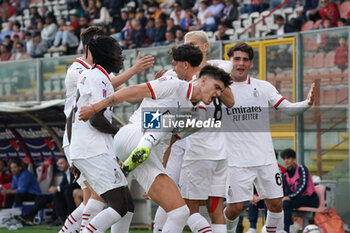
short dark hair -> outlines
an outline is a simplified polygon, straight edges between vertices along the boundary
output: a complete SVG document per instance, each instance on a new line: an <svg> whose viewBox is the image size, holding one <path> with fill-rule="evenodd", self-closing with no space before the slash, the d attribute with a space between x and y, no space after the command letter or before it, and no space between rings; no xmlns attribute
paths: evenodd
<svg viewBox="0 0 350 233"><path fill-rule="evenodd" d="M93 63L96 64L100 65L109 73L113 72L115 73L119 73L119 72L122 67L123 63L122 50L118 42L113 38L109 36L101 36L97 38L92 40L88 43L87 47L90 51L93 59Z"/></svg>
<svg viewBox="0 0 350 233"><path fill-rule="evenodd" d="M189 44L185 44L178 47L173 47L169 52L172 57L174 61L184 61L189 62L191 66L196 67L200 65L202 61L203 57L203 55L199 48Z"/></svg>
<svg viewBox="0 0 350 233"><path fill-rule="evenodd" d="M227 87L232 84L232 80L229 74L227 73L223 70L217 67L209 65L207 65L200 70L199 77L200 78L205 75L213 78L216 80L219 80L223 82L225 87Z"/></svg>
<svg viewBox="0 0 350 233"><path fill-rule="evenodd" d="M275 18L277 20L284 20L284 17L281 15L276 15Z"/></svg>
<svg viewBox="0 0 350 233"><path fill-rule="evenodd" d="M11 158L9 162L9 166L11 166L12 163L16 163L15 164L23 169L25 166L24 167L24 162L19 158Z"/></svg>
<svg viewBox="0 0 350 233"><path fill-rule="evenodd" d="M347 24L347 20L344 18L340 18L337 20L345 24L346 26Z"/></svg>
<svg viewBox="0 0 350 233"><path fill-rule="evenodd" d="M228 57L232 57L234 54L234 52L239 51L243 52L248 53L249 59L249 60L253 60L254 56L254 52L253 48L246 43L244 42L237 42L234 46L229 49L227 53Z"/></svg>
<svg viewBox="0 0 350 233"><path fill-rule="evenodd" d="M104 30L100 27L94 26L90 26L80 34L81 42L82 40L83 45L87 45L91 40L99 36L105 36L107 35Z"/></svg>
<svg viewBox="0 0 350 233"><path fill-rule="evenodd" d="M283 150L280 155L282 159L289 158L296 158L296 154L294 150L290 148Z"/></svg>

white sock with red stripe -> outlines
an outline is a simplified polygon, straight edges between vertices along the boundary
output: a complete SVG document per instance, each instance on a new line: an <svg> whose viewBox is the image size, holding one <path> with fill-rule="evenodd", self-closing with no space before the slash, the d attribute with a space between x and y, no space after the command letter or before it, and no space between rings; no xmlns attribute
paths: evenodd
<svg viewBox="0 0 350 233"><path fill-rule="evenodd" d="M215 233L225 233L227 232L226 225L227 224L211 224L212 228L212 232Z"/></svg>
<svg viewBox="0 0 350 233"><path fill-rule="evenodd" d="M204 217L198 213L194 213L196 214L193 214L188 218L187 223L193 233L212 233L212 227Z"/></svg>
<svg viewBox="0 0 350 233"><path fill-rule="evenodd" d="M164 225L162 232L163 233L182 233L182 231L189 217L189 213L190 213L189 209L186 204L184 206L177 208L171 211L167 212L168 216L167 220Z"/></svg>
<svg viewBox="0 0 350 233"><path fill-rule="evenodd" d="M224 212L224 215L226 223L226 227L227 233L236 233L236 229L239 221L239 216L238 216L234 219L232 220L228 219L225 213L226 209L226 207L223 212Z"/></svg>
<svg viewBox="0 0 350 233"><path fill-rule="evenodd" d="M81 226L82 216L83 211L85 207L85 206L82 202L67 218L63 226L60 231L60 233L66 232L65 233L75 232L79 232L80 226Z"/></svg>
<svg viewBox="0 0 350 233"><path fill-rule="evenodd" d="M93 218L100 212L103 210L104 206L105 203L97 200L95 199L90 198L83 211L81 225L80 231L84 230L84 229L91 220Z"/></svg>
<svg viewBox="0 0 350 233"><path fill-rule="evenodd" d="M157 210L154 218L154 222L153 233L158 233L162 232L163 227L166 221L168 216L164 209L163 208L159 206Z"/></svg>
<svg viewBox="0 0 350 233"><path fill-rule="evenodd" d="M132 219L134 213L132 212L127 212L127 214L121 218L118 222L112 225L111 229L111 233L129 233L129 230Z"/></svg>
<svg viewBox="0 0 350 233"><path fill-rule="evenodd" d="M278 213L273 212L269 211L267 212L266 229L267 233L275 233L277 229L277 225L279 229L280 228L281 220L283 217L284 216L283 211Z"/></svg>
<svg viewBox="0 0 350 233"><path fill-rule="evenodd" d="M85 228L82 233L103 233L114 224L118 222L122 217L112 208L108 207L96 215Z"/></svg>

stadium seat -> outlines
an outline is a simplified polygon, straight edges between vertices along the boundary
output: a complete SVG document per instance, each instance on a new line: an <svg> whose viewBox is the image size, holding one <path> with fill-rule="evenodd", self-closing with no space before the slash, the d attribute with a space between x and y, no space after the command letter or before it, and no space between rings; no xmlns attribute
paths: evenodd
<svg viewBox="0 0 350 233"><path fill-rule="evenodd" d="M234 33L234 29L227 29L225 33L227 35L233 35Z"/></svg>
<svg viewBox="0 0 350 233"><path fill-rule="evenodd" d="M310 20L306 22L302 25L301 31L307 31L311 29L313 27L314 23L314 22Z"/></svg>
<svg viewBox="0 0 350 233"><path fill-rule="evenodd" d="M350 1L345 1L340 5L339 9L340 15L342 18L346 18L346 16L350 9Z"/></svg>
<svg viewBox="0 0 350 233"><path fill-rule="evenodd" d="M236 20L232 22L232 25L235 30L238 30L236 29L241 28L241 24L240 20Z"/></svg>

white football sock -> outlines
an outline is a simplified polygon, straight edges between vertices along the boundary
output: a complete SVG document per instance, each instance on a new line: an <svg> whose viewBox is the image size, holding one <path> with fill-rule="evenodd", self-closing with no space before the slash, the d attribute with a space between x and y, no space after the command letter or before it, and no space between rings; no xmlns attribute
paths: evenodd
<svg viewBox="0 0 350 233"><path fill-rule="evenodd" d="M197 233L212 232L212 229L210 225L205 218L198 213L194 213L188 218L187 223L193 233Z"/></svg>
<svg viewBox="0 0 350 233"><path fill-rule="evenodd" d="M189 209L186 204L183 206L178 208L171 211L167 213L168 215L167 221L165 223L162 232L165 233L182 233L182 231L186 223L189 216Z"/></svg>
<svg viewBox="0 0 350 233"><path fill-rule="evenodd" d="M112 225L111 229L111 233L129 233L129 230L130 226L133 216L134 213L132 212L127 212L125 216L122 217L119 221Z"/></svg>
<svg viewBox="0 0 350 233"><path fill-rule="evenodd" d="M225 233L227 232L226 225L224 224L214 224L210 225L212 226L212 232L215 233Z"/></svg>
<svg viewBox="0 0 350 233"><path fill-rule="evenodd" d="M159 206L157 210L154 218L154 222L153 233L158 233L162 232L163 227L168 217L167 213L165 211L162 207Z"/></svg>
<svg viewBox="0 0 350 233"><path fill-rule="evenodd" d="M81 224L82 218L82 214L85 207L85 206L82 202L67 218L63 226L60 231L60 233L66 232L68 232L66 233L79 231Z"/></svg>
<svg viewBox="0 0 350 233"><path fill-rule="evenodd" d="M238 216L233 220L228 219L225 213L226 207L224 210L224 215L226 223L226 225L227 233L236 233L236 229L239 221L239 216Z"/></svg>
<svg viewBox="0 0 350 233"><path fill-rule="evenodd" d="M282 220L284 215L283 212L284 211L277 213L269 211L267 213L266 227L266 231L269 233L275 233L277 229L277 225L279 229L282 226L278 226L281 222L281 218Z"/></svg>
<svg viewBox="0 0 350 233"><path fill-rule="evenodd" d="M103 210L104 206L105 203L95 199L90 198L87 203L83 211L82 218L81 226L80 231L84 230L84 229L88 224L91 220L93 218L100 212Z"/></svg>
<svg viewBox="0 0 350 233"><path fill-rule="evenodd" d="M122 218L113 208L109 207L105 209L96 215L85 228L82 233L103 233L114 224L119 221Z"/></svg>

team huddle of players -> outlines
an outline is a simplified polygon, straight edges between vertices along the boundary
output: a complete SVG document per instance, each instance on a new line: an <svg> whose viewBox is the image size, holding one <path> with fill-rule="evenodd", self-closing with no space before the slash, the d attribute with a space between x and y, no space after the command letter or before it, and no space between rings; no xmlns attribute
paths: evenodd
<svg viewBox="0 0 350 233"><path fill-rule="evenodd" d="M217 60L207 60L209 45L206 33L201 31L188 32L185 36L184 45L171 49L170 53L173 69L166 72L156 74L155 80L129 87L120 86L135 74L152 66L155 60L151 55L141 58L139 54L133 67L114 78L110 73L118 73L122 67L123 61L121 48L115 40L105 34L98 27L89 27L81 36L86 54L74 62L68 70L65 82L67 91L65 110L67 121L63 146L69 162L80 174L77 181L84 191L84 201L75 211L70 214L60 232L104 232L111 227L112 233L128 232L134 209L125 174L132 175L144 189L148 196L159 205L154 222L154 232L182 232L186 223L193 232L235 232L239 215L243 207L243 202L252 199L254 184L260 196L265 200L268 209L266 225L267 232L278 232L283 230L282 192L281 177L275 156L269 128L269 117L267 109L271 106L289 115L296 115L306 110L312 105L314 98L313 84L306 100L298 103L292 103L287 100L268 82L252 78L248 74L253 64L254 53L252 47L242 42L236 44L228 51L229 61ZM202 119L212 118L222 122L222 127L206 131L189 128L148 131L143 129L142 113L145 108L164 109L169 115L186 114ZM112 124L112 107L124 101L141 104L130 118L128 124L119 129ZM199 213L199 207L205 202L210 216L210 222ZM117 157L124 162L122 166L118 165ZM222 208L226 198L226 209ZM243 111L246 108L254 111Z"/></svg>

